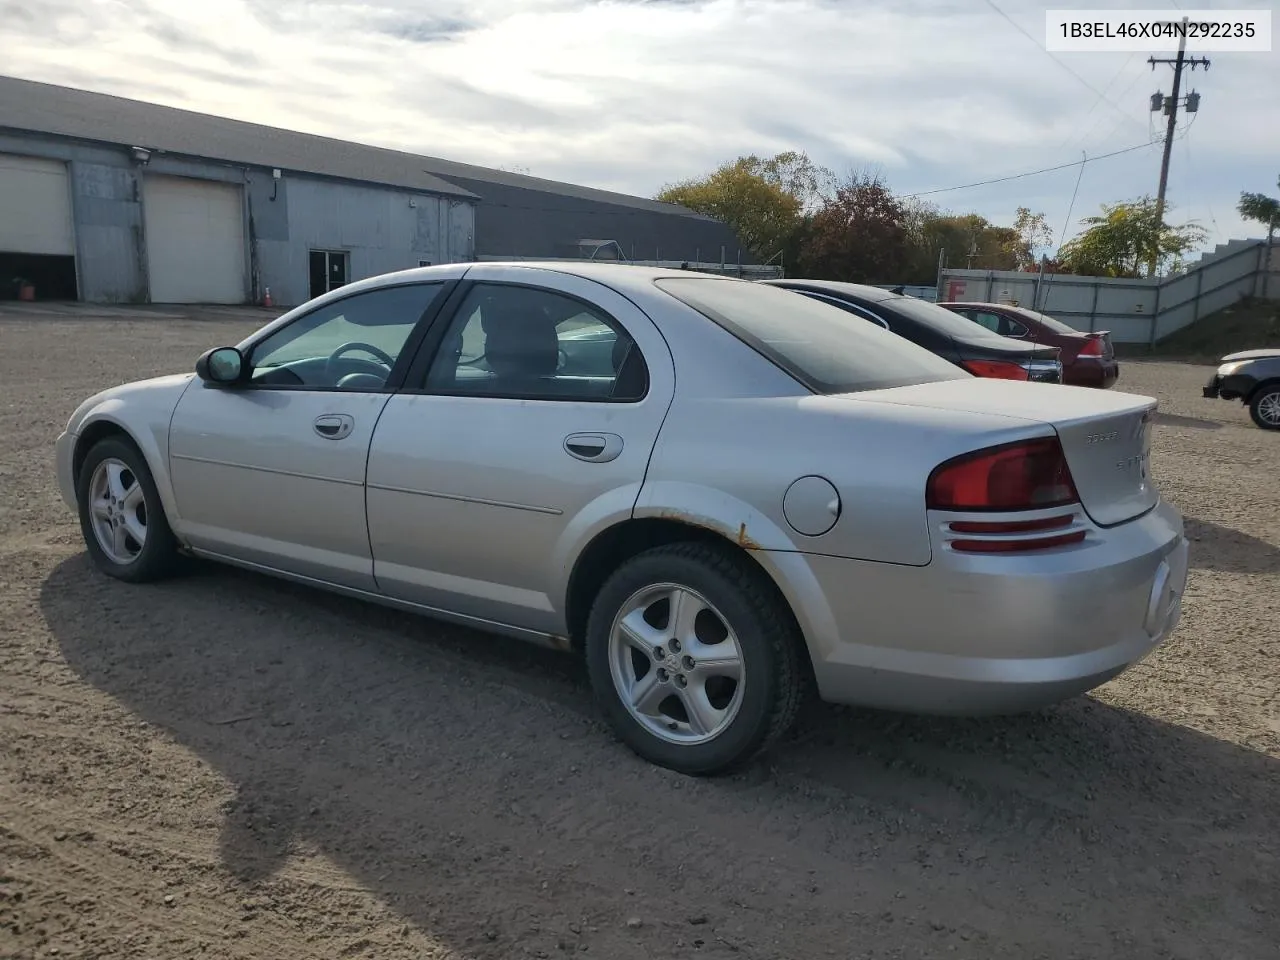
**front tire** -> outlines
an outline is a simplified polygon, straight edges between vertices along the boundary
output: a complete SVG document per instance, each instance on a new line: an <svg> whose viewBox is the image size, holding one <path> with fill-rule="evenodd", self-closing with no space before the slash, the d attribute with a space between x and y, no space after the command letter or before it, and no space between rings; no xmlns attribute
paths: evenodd
<svg viewBox="0 0 1280 960"><path fill-rule="evenodd" d="M1271 384L1260 389L1252 398L1249 405L1251 417L1259 428L1267 430L1280 430L1280 384Z"/></svg>
<svg viewBox="0 0 1280 960"><path fill-rule="evenodd" d="M775 587L752 562L729 547L703 543L680 543L651 549L632 558L610 576L595 599L587 625L586 658L595 698L613 730L633 751L652 763L691 775L711 775L737 768L771 746L792 726L804 696L807 676L802 667L799 630Z"/></svg>
<svg viewBox="0 0 1280 960"><path fill-rule="evenodd" d="M114 578L135 583L154 581L171 575L179 569L178 543L170 527L154 481L143 456L131 442L119 437L108 437L93 445L81 466L77 484L77 496L82 534L91 558L98 569Z"/></svg>

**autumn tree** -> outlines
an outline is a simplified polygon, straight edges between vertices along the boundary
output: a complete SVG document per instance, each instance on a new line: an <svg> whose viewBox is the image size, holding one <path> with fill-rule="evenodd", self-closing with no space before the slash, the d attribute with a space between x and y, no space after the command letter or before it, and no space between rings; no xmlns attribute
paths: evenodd
<svg viewBox="0 0 1280 960"><path fill-rule="evenodd" d="M1014 235L1007 244L1006 253L1014 260L1014 269L1025 270L1035 265L1038 259L1037 251L1052 244L1054 233L1048 224L1044 213L1032 213L1029 208L1020 206L1017 210L1012 228Z"/></svg>
<svg viewBox="0 0 1280 960"><path fill-rule="evenodd" d="M1280 225L1280 200L1260 193L1254 193L1242 192L1237 207L1238 213L1247 220L1258 222L1267 227L1268 233L1268 245L1273 241L1275 231ZM1276 183L1280 187L1280 178Z"/></svg>
<svg viewBox="0 0 1280 960"><path fill-rule="evenodd" d="M1156 201L1147 195L1136 201L1102 206L1102 215L1085 218L1080 222L1088 228L1062 246L1057 257L1064 268L1074 274L1116 277L1139 277L1142 267L1154 256L1158 269L1177 269L1185 254L1206 238L1207 232L1193 221L1175 226L1159 215Z"/></svg>
<svg viewBox="0 0 1280 960"><path fill-rule="evenodd" d="M666 187L655 198L661 201L680 204L701 213L722 220L733 228L746 247L759 259L769 261L793 246L807 212L817 208L830 193L834 179L830 171L814 163L803 153L788 151L766 159L751 154L724 164L705 177L689 179Z"/></svg>
<svg viewBox="0 0 1280 960"><path fill-rule="evenodd" d="M908 211L902 202L896 198L879 175L868 173L851 173L836 189L834 194L808 221L804 234L804 246L797 265L803 276L852 282L886 283L901 278L908 265Z"/></svg>

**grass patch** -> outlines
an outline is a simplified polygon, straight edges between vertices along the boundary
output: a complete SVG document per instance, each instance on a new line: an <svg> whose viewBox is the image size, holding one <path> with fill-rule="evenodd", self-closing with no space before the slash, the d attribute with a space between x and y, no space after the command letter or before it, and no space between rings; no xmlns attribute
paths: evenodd
<svg viewBox="0 0 1280 960"><path fill-rule="evenodd" d="M1280 349L1280 302L1250 298L1201 319L1158 342L1153 348L1140 344L1115 344L1117 355L1122 358L1151 358L1183 360L1189 362L1216 363L1222 355L1250 349L1269 348Z"/></svg>

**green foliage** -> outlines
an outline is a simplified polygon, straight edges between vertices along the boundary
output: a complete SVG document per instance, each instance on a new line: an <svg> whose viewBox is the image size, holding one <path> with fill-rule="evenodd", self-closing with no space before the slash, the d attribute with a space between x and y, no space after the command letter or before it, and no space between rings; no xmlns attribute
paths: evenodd
<svg viewBox="0 0 1280 960"><path fill-rule="evenodd" d="M1016 212L1012 229L1015 236L1006 247L1006 251L1014 261L1016 269L1028 269L1037 263L1037 251L1048 247L1052 244L1054 233L1047 223L1044 213L1032 213L1029 208L1020 206Z"/></svg>
<svg viewBox="0 0 1280 960"><path fill-rule="evenodd" d="M800 151L785 151L767 159L751 154L722 165L710 174L664 187L656 199L683 205L729 223L753 255L764 262L783 262L789 275L870 283L933 284L942 251L949 266L999 270L1034 270L1055 239L1043 213L1017 206L1011 226L998 226L977 213L956 214L918 200L896 196L878 171L851 171L841 180ZM1184 255L1206 239L1206 231L1194 222L1171 225L1166 214L1158 225L1155 200L1146 196L1135 201L1102 206L1102 214L1081 220L1086 230L1063 245L1045 267L1048 272L1136 278L1153 257L1159 270L1180 267ZM1266 224L1272 233L1280 223L1280 200L1259 194L1242 193L1238 209L1242 216Z"/></svg>
<svg viewBox="0 0 1280 960"><path fill-rule="evenodd" d="M750 155L722 165L706 177L690 179L664 188L655 199L676 203L728 223L757 258L767 262L792 245L804 224L806 212L820 205L829 191L834 178L830 171L815 164L803 153L788 151L767 159Z"/></svg>
<svg viewBox="0 0 1280 960"><path fill-rule="evenodd" d="M1157 218L1157 202L1147 195L1136 201L1104 205L1102 215L1085 218L1080 222L1089 228L1062 246L1058 258L1066 272L1084 275L1115 277L1139 277L1144 266L1153 256L1158 270L1179 269L1184 255L1208 236L1205 230L1193 222L1173 226L1166 218Z"/></svg>
<svg viewBox="0 0 1280 960"><path fill-rule="evenodd" d="M1261 223L1268 228L1268 242L1272 239L1275 231L1280 225L1280 200L1260 193L1242 192L1237 207L1238 213L1246 219ZM1280 178L1276 183L1280 187Z"/></svg>

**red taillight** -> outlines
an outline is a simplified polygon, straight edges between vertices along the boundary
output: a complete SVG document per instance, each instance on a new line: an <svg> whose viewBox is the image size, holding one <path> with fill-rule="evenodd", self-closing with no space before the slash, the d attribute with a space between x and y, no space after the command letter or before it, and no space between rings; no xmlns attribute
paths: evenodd
<svg viewBox="0 0 1280 960"><path fill-rule="evenodd" d="M979 377L1028 381L1030 377L1029 371L1018 363L1007 361L979 360L962 360L961 365L968 371Z"/></svg>
<svg viewBox="0 0 1280 960"><path fill-rule="evenodd" d="M1089 357L1100 357L1104 355L1103 345L1101 338L1090 338L1080 349L1078 356Z"/></svg>
<svg viewBox="0 0 1280 960"><path fill-rule="evenodd" d="M1017 442L968 453L945 462L932 470L926 486L926 504L929 509L958 512L1031 510L1076 503L1079 498L1061 445L1056 437Z"/></svg>

